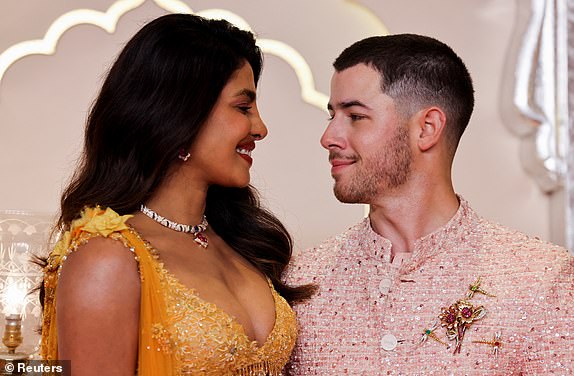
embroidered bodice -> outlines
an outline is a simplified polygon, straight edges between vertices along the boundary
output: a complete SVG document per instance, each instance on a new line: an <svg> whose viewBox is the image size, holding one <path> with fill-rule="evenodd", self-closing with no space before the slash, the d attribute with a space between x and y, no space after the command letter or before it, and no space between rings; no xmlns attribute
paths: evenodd
<svg viewBox="0 0 574 376"><path fill-rule="evenodd" d="M81 218L73 222L70 231L66 232L50 255L45 272L44 286L46 291L42 335L42 356L46 359L57 359L57 331L55 317L55 303L58 274L68 254L95 236L105 236L122 242L135 256L138 263L141 282L140 337L139 341L138 374L153 375L280 375L283 367L288 360L296 338L296 324L294 314L287 302L275 291L270 281L269 285L275 302L275 324L265 343L261 345L249 339L241 325L231 316L214 304L204 300L192 289L186 287L164 267L159 257L159 253L134 230L125 223L129 216L119 216L110 209L85 209Z"/></svg>

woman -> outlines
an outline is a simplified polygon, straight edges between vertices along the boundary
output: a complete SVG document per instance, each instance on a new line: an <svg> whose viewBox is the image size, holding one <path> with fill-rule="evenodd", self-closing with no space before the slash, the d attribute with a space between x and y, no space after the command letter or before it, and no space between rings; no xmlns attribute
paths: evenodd
<svg viewBox="0 0 574 376"><path fill-rule="evenodd" d="M273 215L261 208L255 191L249 186L249 171L256 142L268 134L256 106L256 88L263 59L252 34L235 28L225 21L207 20L197 16L180 14L162 16L143 27L126 45L109 72L88 119L82 163L62 197L58 228L63 232L45 267L42 354L45 359L71 359L72 375L163 375L182 374L215 375L280 374L295 343L296 325L293 312L283 297L291 302L309 297L311 287L289 287L281 282L281 275L290 258L292 245L287 231Z"/></svg>

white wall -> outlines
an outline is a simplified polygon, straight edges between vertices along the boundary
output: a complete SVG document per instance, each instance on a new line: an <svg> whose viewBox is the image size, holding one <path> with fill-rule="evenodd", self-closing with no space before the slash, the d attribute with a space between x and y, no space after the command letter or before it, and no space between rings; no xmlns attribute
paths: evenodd
<svg viewBox="0 0 574 376"><path fill-rule="evenodd" d="M318 90L328 95L332 61L342 49L359 39L384 32L383 24L393 33L411 32L433 36L452 46L467 64L475 81L477 102L471 124L461 144L454 170L455 187L483 215L542 238L550 239L549 199L524 172L518 156L519 141L501 121L499 96L505 58L517 9L515 2L507 0L440 0L374 0L352 1L334 0L246 1L187 0L186 4L196 11L211 8L226 8L243 17L261 38L281 40L299 51L310 65ZM81 25L68 30L61 39L54 56L36 55L25 57L10 67L0 84L0 208L52 212L57 210L60 191L67 181L80 151L83 126L87 110L97 91L105 71L124 42L146 21L165 13L156 3L150 0L121 18L116 32L111 35L94 25ZM269 136L254 152L253 181L274 211L284 220L294 236L299 248L314 245L327 236L340 232L363 216L363 207L339 204L332 196L327 156L319 144L319 138L327 122L325 112L304 102L293 69L284 61L274 56L267 56L260 88L260 110L270 130ZM0 2L0 53L19 41L41 38L51 23L61 14L77 8L87 8L105 11L114 1L108 0L45 1L20 0Z"/></svg>

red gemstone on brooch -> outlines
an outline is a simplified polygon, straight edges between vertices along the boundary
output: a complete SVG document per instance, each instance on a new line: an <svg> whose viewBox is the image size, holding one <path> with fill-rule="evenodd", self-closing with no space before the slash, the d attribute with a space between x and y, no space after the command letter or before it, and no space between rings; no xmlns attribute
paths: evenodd
<svg viewBox="0 0 574 376"><path fill-rule="evenodd" d="M469 318L471 317L473 313L471 308L467 307L464 307L461 312L461 315L465 318Z"/></svg>
<svg viewBox="0 0 574 376"><path fill-rule="evenodd" d="M446 317L445 319L446 323L451 324L455 322L456 318L455 314L449 313Z"/></svg>

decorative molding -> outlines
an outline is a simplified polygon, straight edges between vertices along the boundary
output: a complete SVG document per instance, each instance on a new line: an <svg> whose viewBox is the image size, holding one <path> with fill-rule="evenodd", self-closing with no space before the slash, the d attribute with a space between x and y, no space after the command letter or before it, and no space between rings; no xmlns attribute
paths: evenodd
<svg viewBox="0 0 574 376"><path fill-rule="evenodd" d="M192 9L188 5L181 1L177 0L153 0L154 3L163 9L169 12L174 13L194 13Z"/></svg>
<svg viewBox="0 0 574 376"><path fill-rule="evenodd" d="M0 84L4 75L8 68L17 61L25 56L37 54L46 55L50 55L54 54L60 38L66 31L75 26L82 24L91 24L99 27L110 33L115 32L116 26L119 18L129 11L141 6L146 0L120 0L115 3L105 12L101 12L88 9L79 9L68 12L57 18L51 25L42 40L30 40L21 42L10 47L0 54Z"/></svg>
<svg viewBox="0 0 574 376"><path fill-rule="evenodd" d="M119 19L128 12L141 6L147 1L151 1L161 8L172 13L193 13L212 19L221 18L225 19L242 29L252 31L248 22L237 14L225 9L208 9L196 12L181 0L118 0L104 12L88 9L77 9L66 13L57 18L50 26L42 39L23 41L10 47L0 54L0 89L4 75L11 65L23 58L30 55L51 55L56 52L56 48L62 35L67 31L75 26L89 24L97 26L111 34L115 32ZM326 111L329 96L316 89L312 71L305 59L295 48L279 40L258 38L257 43L264 54L274 55L285 61L293 70L299 83L301 97L303 101L321 110ZM347 4L360 10L365 16L367 20L378 26L380 34L385 35L390 33L375 13L365 6L354 0L342 0ZM364 214L368 215L369 207L365 205Z"/></svg>
<svg viewBox="0 0 574 376"><path fill-rule="evenodd" d="M326 111L329 97L325 94L320 92L315 89L313 74L309 66L303 56L293 48L281 41L269 39L258 39L258 44L264 53L275 55L288 63L294 70L298 79L301 89L301 96L304 101L322 110Z"/></svg>
<svg viewBox="0 0 574 376"><path fill-rule="evenodd" d="M49 28L43 39L24 41L10 47L0 55L0 84L5 73L10 66L25 56L37 54L46 55L54 54L60 38L66 31L75 26L83 24L91 24L99 27L110 33L115 32L118 21L126 13L142 5L147 0L121 0L114 3L105 13L88 9L79 9L68 12L56 19ZM316 90L312 72L304 58L296 49L281 41L270 39L258 39L258 43L264 53L274 55L286 61L294 70L301 88L301 96L304 101L322 110L326 110L328 99L327 95ZM250 25L241 17L230 11L222 9L209 9L195 12L184 3L178 0L151 0L156 4L167 11L175 13L195 13L207 18L223 18L243 29L251 31Z"/></svg>

